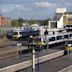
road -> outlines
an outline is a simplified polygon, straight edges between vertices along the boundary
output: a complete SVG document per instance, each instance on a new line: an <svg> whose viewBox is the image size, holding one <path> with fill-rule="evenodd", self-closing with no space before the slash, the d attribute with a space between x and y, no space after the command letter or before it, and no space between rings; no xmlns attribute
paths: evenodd
<svg viewBox="0 0 72 72"><path fill-rule="evenodd" d="M27 53L29 54L25 54L12 57L0 60L0 68L1 68L15 64L26 61L27 60L33 59L32 58L32 53ZM48 52L46 49L39 52L39 56L42 56L52 53L59 51L60 51L60 49L56 49L59 48L63 47L64 46L59 46L55 49L55 48L48 49ZM36 52L36 58L38 56Z"/></svg>
<svg viewBox="0 0 72 72"><path fill-rule="evenodd" d="M65 56L59 57L59 58L48 61L43 63L39 64L39 70L37 65L36 67L36 72L56 72L63 69L64 68L68 67L68 66L72 65L72 55L69 60L69 56L67 55ZM32 72L32 67L22 70L16 72Z"/></svg>

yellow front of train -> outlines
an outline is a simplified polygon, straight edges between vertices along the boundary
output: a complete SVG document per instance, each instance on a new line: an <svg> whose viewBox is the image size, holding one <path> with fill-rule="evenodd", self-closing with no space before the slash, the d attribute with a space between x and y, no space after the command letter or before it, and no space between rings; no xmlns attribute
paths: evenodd
<svg viewBox="0 0 72 72"><path fill-rule="evenodd" d="M18 40L20 36L19 32L13 32L13 38L14 40Z"/></svg>
<svg viewBox="0 0 72 72"><path fill-rule="evenodd" d="M72 51L72 44L67 44L69 45L65 46L65 50L70 51Z"/></svg>
<svg viewBox="0 0 72 72"><path fill-rule="evenodd" d="M38 37L34 37L34 39L33 39L35 44L38 46L43 46L47 44L43 41L43 37L37 36Z"/></svg>

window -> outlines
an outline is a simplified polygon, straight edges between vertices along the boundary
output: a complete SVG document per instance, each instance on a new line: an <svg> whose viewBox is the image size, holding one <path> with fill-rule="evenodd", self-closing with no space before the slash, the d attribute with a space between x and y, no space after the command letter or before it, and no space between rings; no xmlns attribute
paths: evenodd
<svg viewBox="0 0 72 72"><path fill-rule="evenodd" d="M70 34L70 37L72 37L72 34Z"/></svg>
<svg viewBox="0 0 72 72"><path fill-rule="evenodd" d="M69 20L67 21L72 21L72 17L67 19Z"/></svg>
<svg viewBox="0 0 72 72"><path fill-rule="evenodd" d="M68 35L64 35L64 38L68 38Z"/></svg>
<svg viewBox="0 0 72 72"><path fill-rule="evenodd" d="M62 38L62 36L57 36L57 40L63 39Z"/></svg>
<svg viewBox="0 0 72 72"><path fill-rule="evenodd" d="M55 39L55 37L51 37L50 36L49 41L54 41Z"/></svg>
<svg viewBox="0 0 72 72"><path fill-rule="evenodd" d="M18 35L18 32L14 32L13 35Z"/></svg>

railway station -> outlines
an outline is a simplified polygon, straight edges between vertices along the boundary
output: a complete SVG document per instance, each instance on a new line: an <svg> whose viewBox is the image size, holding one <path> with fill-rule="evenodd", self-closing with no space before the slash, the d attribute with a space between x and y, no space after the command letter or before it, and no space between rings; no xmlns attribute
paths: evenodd
<svg viewBox="0 0 72 72"><path fill-rule="evenodd" d="M32 25L21 26L17 27L10 27L10 29L6 31L5 27L3 30L5 29L6 33L2 34L3 33L1 31L0 38L0 72L72 72L72 12L67 12L66 8L57 8L56 11L54 18L49 20L48 23L49 24L45 26L36 24ZM2 17L1 16L2 23L0 23L1 26L4 21L5 23L5 19ZM18 10L19 5L16 5L16 10ZM36 3L37 5L39 4L37 3ZM17 21L16 19L16 21L15 24ZM20 24L20 19L19 22ZM0 30L2 31L2 29Z"/></svg>

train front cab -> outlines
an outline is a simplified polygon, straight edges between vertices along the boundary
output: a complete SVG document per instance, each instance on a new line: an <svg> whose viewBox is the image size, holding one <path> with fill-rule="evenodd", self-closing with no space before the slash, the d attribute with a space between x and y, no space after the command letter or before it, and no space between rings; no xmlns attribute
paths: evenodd
<svg viewBox="0 0 72 72"><path fill-rule="evenodd" d="M64 55L66 55L71 52L69 51L72 51L72 43L67 43L65 46L64 51Z"/></svg>
<svg viewBox="0 0 72 72"><path fill-rule="evenodd" d="M20 37L21 36L19 31L17 32L18 31L14 32L13 33L13 38L14 40L18 40Z"/></svg>
<svg viewBox="0 0 72 72"><path fill-rule="evenodd" d="M35 36L33 40L36 45L36 50L40 50L44 49L44 48L46 45L45 40L44 42L43 37L39 36L36 37Z"/></svg>

